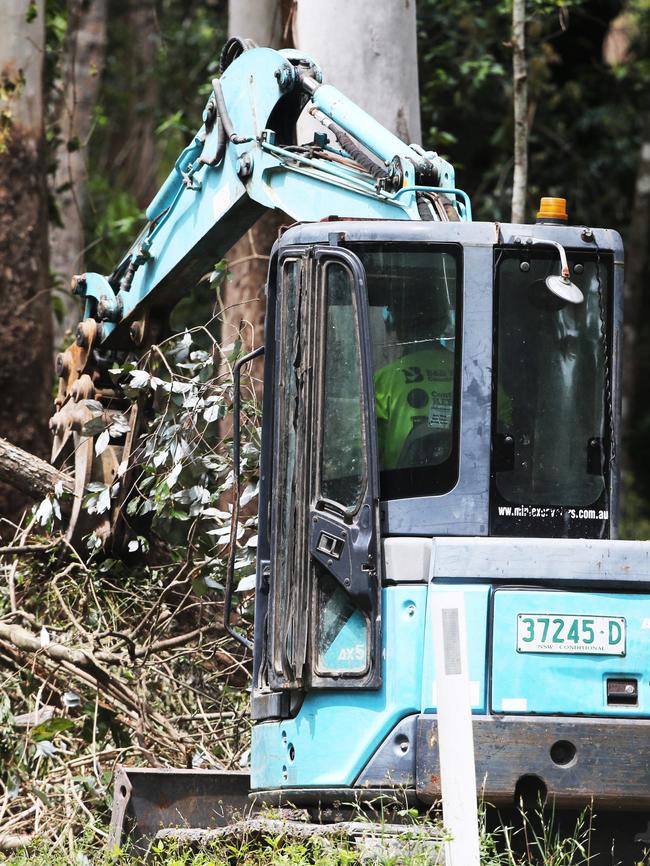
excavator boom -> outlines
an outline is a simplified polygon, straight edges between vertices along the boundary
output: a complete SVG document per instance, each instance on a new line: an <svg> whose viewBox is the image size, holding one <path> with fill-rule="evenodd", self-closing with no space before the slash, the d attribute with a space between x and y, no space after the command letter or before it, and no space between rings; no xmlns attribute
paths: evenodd
<svg viewBox="0 0 650 866"><path fill-rule="evenodd" d="M249 40L232 39L226 45L221 55L222 76L212 81L212 93L203 112L203 125L177 159L172 171L146 210L147 224L131 248L109 275L90 273L73 276L71 289L85 301L84 319L78 326L75 343L57 358L58 392L50 425L54 435L52 462L59 466L74 460L75 496L67 537L76 542L92 528L110 546L120 502L115 503L112 520L79 521L83 495L89 480L110 484L115 479L118 465L129 459L140 422L130 410L130 431L124 448L111 445L99 463L94 457L92 440L79 434L93 417L85 402L89 399L102 401L107 413L121 411L105 372L121 354L141 350L166 335L169 312L266 210L277 209L296 221L317 221L333 217L378 220L472 220L468 195L454 188L454 170L443 158L414 144L405 144L331 85L324 84L316 61L297 51L251 47ZM318 130L307 143L300 143L301 117L307 117Z"/></svg>
<svg viewBox="0 0 650 866"><path fill-rule="evenodd" d="M468 196L455 188L453 167L435 153L401 141L331 85L323 84L320 70L314 60L296 51L256 48L242 52L212 83L213 90L204 112L204 123L145 212L149 222L135 244L111 275L86 274L76 278L76 291L86 299L85 319L95 318L101 326L98 342L109 346L124 345L125 326L140 318L145 309L168 308L234 244L266 209L278 209L297 222L316 221L329 217L403 220L438 219L472 219ZM319 121L322 131L306 144L298 143L297 130L301 113ZM229 60L233 51L224 51Z"/></svg>

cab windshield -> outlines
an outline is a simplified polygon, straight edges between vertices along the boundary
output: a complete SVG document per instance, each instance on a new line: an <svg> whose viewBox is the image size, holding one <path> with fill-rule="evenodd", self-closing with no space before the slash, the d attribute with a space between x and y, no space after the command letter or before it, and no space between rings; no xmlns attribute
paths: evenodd
<svg viewBox="0 0 650 866"><path fill-rule="evenodd" d="M446 493L456 484L458 466L459 314L457 300L461 264L460 247L433 245L427 247L387 245L357 245L354 250L364 266L367 278L372 344L381 493L383 499Z"/></svg>

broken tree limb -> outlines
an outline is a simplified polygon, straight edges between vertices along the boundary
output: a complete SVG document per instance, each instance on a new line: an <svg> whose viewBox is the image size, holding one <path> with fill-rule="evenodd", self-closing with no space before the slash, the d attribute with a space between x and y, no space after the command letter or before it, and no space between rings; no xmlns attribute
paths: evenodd
<svg viewBox="0 0 650 866"><path fill-rule="evenodd" d="M0 850L17 850L21 848L26 847L35 839L31 834L9 834L2 833L0 836Z"/></svg>
<svg viewBox="0 0 650 866"><path fill-rule="evenodd" d="M74 480L68 475L60 471L45 461L11 444L4 439L0 438L0 480L35 499L39 499L53 492L56 485L60 484L64 492L72 494L74 490Z"/></svg>
<svg viewBox="0 0 650 866"><path fill-rule="evenodd" d="M55 661L67 661L72 664L83 669L94 669L96 666L91 654L79 649L52 642L44 643L41 638L36 636L20 626L0 623L0 639L7 641L18 649L31 653L41 652Z"/></svg>
<svg viewBox="0 0 650 866"><path fill-rule="evenodd" d="M89 650L54 642L37 635L17 625L0 622L0 646L5 643L23 653L41 657L43 661L51 660L77 678L100 688L104 694L110 695L137 718L142 718L144 709L148 719L152 722L174 742L182 743L187 739L160 713L150 708L144 708L138 695L116 675L111 673L101 665L95 655Z"/></svg>

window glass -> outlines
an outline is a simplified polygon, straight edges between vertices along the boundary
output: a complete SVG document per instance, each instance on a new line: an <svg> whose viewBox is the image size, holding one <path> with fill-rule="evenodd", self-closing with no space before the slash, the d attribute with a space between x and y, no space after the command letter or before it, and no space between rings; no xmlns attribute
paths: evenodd
<svg viewBox="0 0 650 866"><path fill-rule="evenodd" d="M368 622L360 610L356 608L350 597L331 576L319 568L317 631L317 669L320 674L357 674L364 673L368 666Z"/></svg>
<svg viewBox="0 0 650 866"><path fill-rule="evenodd" d="M550 274L559 274L559 259L554 252L526 256L524 267L521 253L502 253L498 263L497 386L495 393L494 472L498 494L510 504L551 507L582 506L596 502L605 490L606 453L609 436L606 407L605 330L608 278L607 269L601 262L580 260L576 272L576 258L570 254L571 278L585 296L579 304L562 300L551 292L544 281Z"/></svg>
<svg viewBox="0 0 650 866"><path fill-rule="evenodd" d="M362 401L359 344L352 298L352 284L350 272L341 263L331 263L326 266L325 354L321 480L321 495L325 498L339 503L347 510L355 510L365 487L366 470L362 431Z"/></svg>
<svg viewBox="0 0 650 866"><path fill-rule="evenodd" d="M459 355L457 287L459 283L459 252L457 247L407 247L358 245L354 250L363 263L367 277L371 324L375 398L382 498L400 498L447 492L456 483L458 467L458 405Z"/></svg>

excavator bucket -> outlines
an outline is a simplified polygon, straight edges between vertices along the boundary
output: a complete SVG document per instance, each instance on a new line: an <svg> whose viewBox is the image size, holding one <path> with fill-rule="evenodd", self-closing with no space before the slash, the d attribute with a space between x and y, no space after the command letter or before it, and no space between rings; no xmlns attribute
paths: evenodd
<svg viewBox="0 0 650 866"><path fill-rule="evenodd" d="M109 851L121 846L127 837L134 852L145 854L157 832L163 828L184 828L211 829L225 826L244 817L248 817L256 811L255 803L249 800L250 776L248 772L236 771L127 767L119 765L116 769L114 779L114 798L107 846Z"/></svg>

